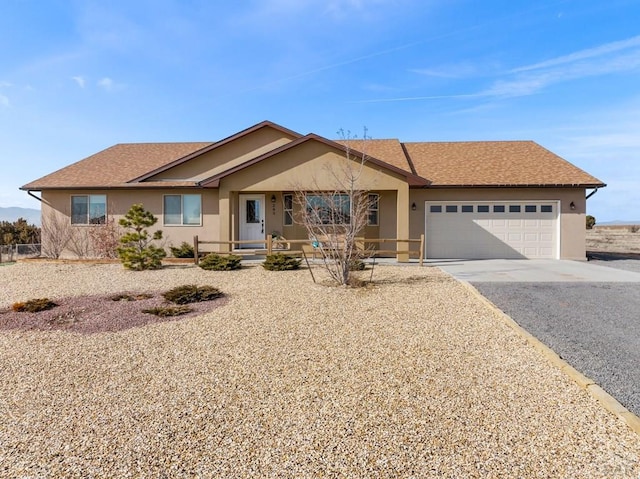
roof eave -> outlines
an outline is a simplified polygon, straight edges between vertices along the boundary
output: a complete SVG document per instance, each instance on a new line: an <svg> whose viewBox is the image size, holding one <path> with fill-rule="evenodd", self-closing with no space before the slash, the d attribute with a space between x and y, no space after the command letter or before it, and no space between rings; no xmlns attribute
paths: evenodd
<svg viewBox="0 0 640 479"><path fill-rule="evenodd" d="M506 183L502 184L432 184L428 187L433 188L602 188L608 186L603 183L582 183L568 184L564 183L560 184L552 184L546 183L542 184L538 183L518 184L512 184Z"/></svg>

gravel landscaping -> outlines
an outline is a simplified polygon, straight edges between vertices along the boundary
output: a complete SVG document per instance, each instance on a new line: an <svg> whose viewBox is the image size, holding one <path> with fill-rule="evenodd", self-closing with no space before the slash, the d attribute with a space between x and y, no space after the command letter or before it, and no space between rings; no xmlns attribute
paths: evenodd
<svg viewBox="0 0 640 479"><path fill-rule="evenodd" d="M22 263L0 268L0 310L15 302L44 297L57 300L73 297L108 295L128 291L160 292L182 284L211 284L226 293L224 302L198 315L107 331L0 329L0 477L278 477L635 478L640 477L640 437L550 364L466 288L436 268L380 266L375 269L373 286L350 290L313 283L308 271L270 272L256 265L232 272L204 271L191 265L173 265L157 271L131 272L116 264Z"/></svg>

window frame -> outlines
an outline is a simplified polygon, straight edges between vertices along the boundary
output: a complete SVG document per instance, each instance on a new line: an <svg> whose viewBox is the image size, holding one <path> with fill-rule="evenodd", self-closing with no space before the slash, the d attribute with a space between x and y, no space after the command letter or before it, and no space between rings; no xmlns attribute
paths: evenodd
<svg viewBox="0 0 640 479"><path fill-rule="evenodd" d="M317 215L322 219L319 224L326 225L345 225L350 224L351 220L350 211L350 200L349 195L342 193L335 193L331 195L334 198L338 197L342 199L339 201L340 211L329 207L329 205L324 206L320 204L314 207L327 210L327 215L321 213ZM305 193L305 208L309 217L311 217L309 210L315 206L309 204L316 200L321 203L325 201L329 195L320 193ZM349 219L347 221L335 222L337 218ZM322 217L326 217L327 221ZM333 200L335 205L335 200Z"/></svg>
<svg viewBox="0 0 640 479"><path fill-rule="evenodd" d="M367 222L367 226L379 226L379 198L381 196L377 193L368 193ZM372 216L375 215L375 221L372 221Z"/></svg>
<svg viewBox="0 0 640 479"><path fill-rule="evenodd" d="M107 221L107 194L84 194L82 195L71 195L70 199L71 205L70 223L74 226L83 226L104 225ZM85 221L76 221L76 218L81 215L74 212L74 198L86 198L86 213L81 214L85 217ZM92 207L102 205L102 209L103 215L92 217ZM92 201L92 198L103 198L104 202Z"/></svg>
<svg viewBox="0 0 640 479"><path fill-rule="evenodd" d="M172 227L197 227L202 226L203 221L202 204L202 195L198 193L194 193L178 194L172 193L170 194L164 194L163 197L162 207L163 209L162 214L163 222L163 226ZM167 222L167 204L166 202L168 197L180 197L180 222ZM186 217L185 214L185 197L198 197L198 223L185 221ZM179 213L170 213L173 215L177 215Z"/></svg>
<svg viewBox="0 0 640 479"><path fill-rule="evenodd" d="M283 226L293 226L294 224L293 210L294 202L294 195L291 193L285 193L282 195L283 203Z"/></svg>

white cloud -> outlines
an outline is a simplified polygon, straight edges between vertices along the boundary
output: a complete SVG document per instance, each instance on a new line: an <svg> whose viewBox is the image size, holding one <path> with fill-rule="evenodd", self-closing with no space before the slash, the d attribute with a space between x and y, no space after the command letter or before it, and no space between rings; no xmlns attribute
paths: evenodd
<svg viewBox="0 0 640 479"><path fill-rule="evenodd" d="M7 107L10 105L9 99L8 97L4 95L0 95L0 106Z"/></svg>
<svg viewBox="0 0 640 479"><path fill-rule="evenodd" d="M511 70L511 73L517 73L526 71L537 70L564 64L572 64L580 60L592 59L599 57L631 48L640 48L640 35L628 39L604 44L594 48L582 50L574 53L526 66L521 67Z"/></svg>
<svg viewBox="0 0 640 479"><path fill-rule="evenodd" d="M112 78L108 77L104 77L97 82L97 85L102 88L106 91L117 91L123 89L126 85L121 83L115 82Z"/></svg>
<svg viewBox="0 0 640 479"><path fill-rule="evenodd" d="M109 91L113 88L114 83L112 79L108 77L104 77L106 78L103 78L97 82L98 86L99 86Z"/></svg>
<svg viewBox="0 0 640 479"><path fill-rule="evenodd" d="M550 85L582 78L632 71L640 68L640 35L629 39L605 44L589 49L583 50L537 63L513 69L508 73L514 76L510 79L496 81L490 88L481 92L481 96L494 97L512 97L525 96L534 94Z"/></svg>
<svg viewBox="0 0 640 479"><path fill-rule="evenodd" d="M72 79L73 80L77 83L80 88L85 88L86 81L84 77L82 76L73 76Z"/></svg>

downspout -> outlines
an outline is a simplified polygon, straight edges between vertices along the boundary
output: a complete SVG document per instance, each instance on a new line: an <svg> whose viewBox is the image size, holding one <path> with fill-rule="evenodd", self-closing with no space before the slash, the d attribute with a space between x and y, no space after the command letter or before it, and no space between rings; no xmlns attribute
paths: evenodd
<svg viewBox="0 0 640 479"><path fill-rule="evenodd" d="M42 198L38 197L32 193L32 190L27 190L28 195L32 197L41 202L43 201Z"/></svg>
<svg viewBox="0 0 640 479"><path fill-rule="evenodd" d="M597 193L598 189L598 187L595 187L593 191L587 195L585 199L588 199L596 193Z"/></svg>

